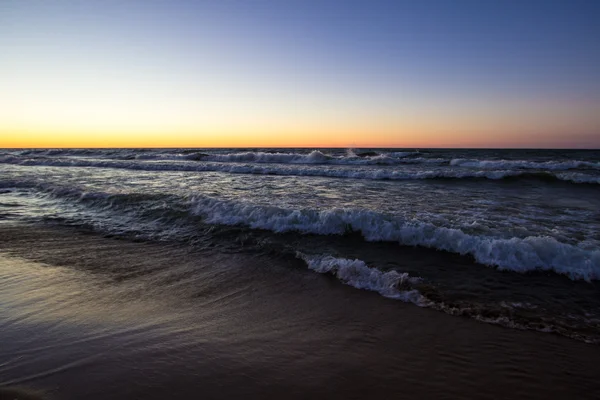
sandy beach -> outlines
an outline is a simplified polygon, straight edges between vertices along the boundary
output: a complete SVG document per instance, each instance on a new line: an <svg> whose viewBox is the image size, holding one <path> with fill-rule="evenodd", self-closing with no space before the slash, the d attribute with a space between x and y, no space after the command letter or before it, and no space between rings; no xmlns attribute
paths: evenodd
<svg viewBox="0 0 600 400"><path fill-rule="evenodd" d="M364 398L382 396L421 398L539 399L552 398L596 399L600 391L597 364L600 359L600 348L553 334L508 329L420 308L346 286L336 280L307 270L301 262L262 255L231 254L209 255L188 246L133 242L65 229L5 225L0 232L0 301L3 306L0 312L0 384L36 389L52 399L213 398Z"/></svg>

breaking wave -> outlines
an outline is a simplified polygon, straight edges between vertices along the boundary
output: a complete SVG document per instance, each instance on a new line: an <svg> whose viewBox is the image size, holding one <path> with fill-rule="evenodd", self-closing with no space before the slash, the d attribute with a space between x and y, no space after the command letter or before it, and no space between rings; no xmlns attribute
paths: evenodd
<svg viewBox="0 0 600 400"><path fill-rule="evenodd" d="M170 218L161 230L171 229L175 226L189 225L185 232L195 229L194 222L188 225L189 220L200 219L204 224L237 226L270 231L277 233L292 232L323 235L343 235L353 232L359 233L366 241L378 241L395 242L402 245L419 246L471 256L479 263L500 269L523 273L538 270L552 271L575 280L600 280L600 250L584 248L561 242L551 236L538 236L503 238L485 234L477 235L465 233L461 229L442 226L412 218L407 218L361 209L290 209L222 199L201 195L182 198L171 195L165 200L165 195L155 198L151 195L131 194L89 193L76 188L62 187L33 183L28 186L59 199L64 199L104 211L117 210L131 213L133 222L139 224L141 218L152 222L146 225L147 229L159 229L161 218ZM27 186L17 182L5 182L2 186Z"/></svg>
<svg viewBox="0 0 600 400"><path fill-rule="evenodd" d="M559 158L553 160L543 159L501 159L495 154L468 157L468 153L461 151L452 152L446 151L429 151L421 152L417 150L403 151L394 151L377 149L365 150L348 149L344 152L337 150L327 151L323 150L294 150L290 151L280 150L254 150L238 151L209 149L205 150L193 149L22 149L20 150L5 150L0 155L10 155L18 157L45 158L55 158L59 157L92 159L96 158L108 160L175 160L208 161L224 163L278 164L380 165L399 165L412 164L441 165L475 169L561 171L577 169L586 170L600 170L600 162L593 158L588 160Z"/></svg>
<svg viewBox="0 0 600 400"><path fill-rule="evenodd" d="M49 158L27 159L11 155L0 156L0 163L28 166L83 167L109 168L154 171L225 172L223 173L266 175L324 177L377 180L413 180L436 179L487 179L491 180L516 179L534 179L550 181L562 181L580 184L600 184L600 176L581 172L559 172L516 170L512 169L502 170L477 170L466 168L450 168L446 167L438 168L413 170L369 167L365 168L322 166L259 165L255 164L210 162L195 163L174 161L170 162L160 161L147 162L64 158Z"/></svg>
<svg viewBox="0 0 600 400"><path fill-rule="evenodd" d="M310 269L319 273L332 275L345 284L358 289L376 292L385 297L394 299L443 312L450 315L472 318L478 321L502 326L513 329L530 330L556 333L589 343L598 343L600 339L593 334L582 332L578 324L583 323L589 326L598 326L598 321L591 318L570 318L566 319L559 315L550 318L542 316L536 316L529 313L515 313L519 309L538 309L537 305L502 301L498 304L488 303L453 304L442 301L439 295L435 295L434 286L425 282L421 277L411 277L408 273L391 270L384 272L375 267L367 265L364 261L357 259L340 258L325 254L317 255L310 255L297 251L296 257L302 259Z"/></svg>
<svg viewBox="0 0 600 400"><path fill-rule="evenodd" d="M376 268L367 266L364 261L356 259L337 258L329 255L308 255L297 251L296 256L301 259L307 264L308 268L322 274L331 274L345 284L352 286L358 289L373 291L377 292L385 297L396 299L422 306L426 306L430 304L428 300L420 294L418 290L411 287L415 284L421 282L421 278L414 277L410 277L408 273L400 273L393 270L384 272Z"/></svg>
<svg viewBox="0 0 600 400"><path fill-rule="evenodd" d="M550 171L561 171L573 169L593 169L600 170L600 162L593 162L576 160L562 161L549 161L541 162L522 160L488 160L466 159L452 159L449 164L453 166L484 169L528 169Z"/></svg>
<svg viewBox="0 0 600 400"><path fill-rule="evenodd" d="M581 279L589 281L600 279L600 250L587 250L561 242L549 236L531 236L523 239L514 237L509 239L486 236L477 236L465 233L459 229L443 227L413 219L406 219L366 210L336 209L322 210L290 210L277 207L268 207L214 199L207 197L197 197L192 202L192 212L203 217L209 223L231 225L242 225L257 229L264 229L279 233L293 231L324 235L333 234L340 235L350 232L359 232L366 241L382 241L397 242L402 245L421 246L472 256L478 263L521 273L536 270L550 270L577 280Z"/></svg>
<svg viewBox="0 0 600 400"><path fill-rule="evenodd" d="M191 153L185 157L192 160L209 161L227 163L268 163L291 164L326 164L349 165L390 165L403 163L403 158L418 153L404 152L388 153L380 154L375 152L361 153L357 154L351 151L347 152L346 155L337 156L326 154L318 150L314 150L307 154L297 153L265 152L255 151L221 154Z"/></svg>

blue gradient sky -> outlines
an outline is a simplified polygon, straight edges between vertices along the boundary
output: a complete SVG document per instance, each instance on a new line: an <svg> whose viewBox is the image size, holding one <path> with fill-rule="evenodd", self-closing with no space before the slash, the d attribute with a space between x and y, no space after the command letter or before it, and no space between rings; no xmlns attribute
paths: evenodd
<svg viewBox="0 0 600 400"><path fill-rule="evenodd" d="M600 147L600 1L313 1L76 1L7 1L0 2L0 146L283 146L530 147Z"/></svg>

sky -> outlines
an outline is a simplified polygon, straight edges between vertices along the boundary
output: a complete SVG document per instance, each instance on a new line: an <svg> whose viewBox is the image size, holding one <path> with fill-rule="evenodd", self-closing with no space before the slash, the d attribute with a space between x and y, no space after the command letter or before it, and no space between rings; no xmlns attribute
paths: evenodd
<svg viewBox="0 0 600 400"><path fill-rule="evenodd" d="M182 1L172 0L0 0L0 147L469 147L600 148L600 1L422 0L417 1L249 0Z"/></svg>

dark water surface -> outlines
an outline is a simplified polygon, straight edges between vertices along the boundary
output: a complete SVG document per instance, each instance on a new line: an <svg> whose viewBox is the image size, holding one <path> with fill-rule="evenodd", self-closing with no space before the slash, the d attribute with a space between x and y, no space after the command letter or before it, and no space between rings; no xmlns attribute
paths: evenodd
<svg viewBox="0 0 600 400"><path fill-rule="evenodd" d="M600 152L544 150L284 149L70 149L0 151L0 385L40 388L57 398L370 398L376 396L434 398L593 398L599 394L600 290Z"/></svg>

